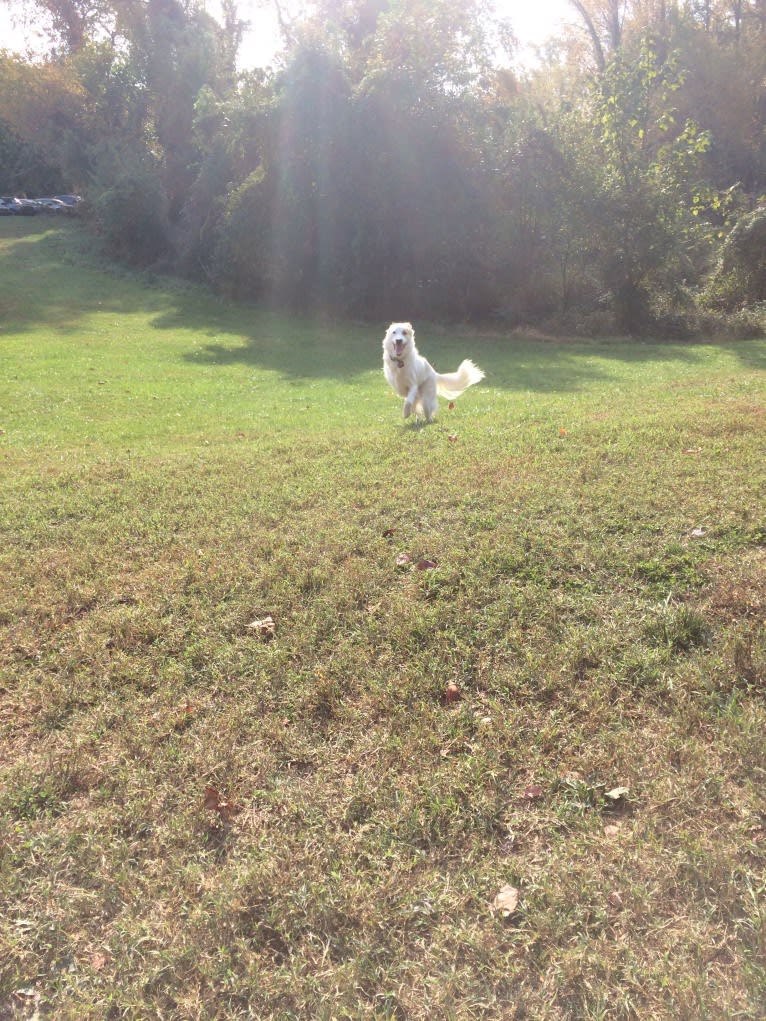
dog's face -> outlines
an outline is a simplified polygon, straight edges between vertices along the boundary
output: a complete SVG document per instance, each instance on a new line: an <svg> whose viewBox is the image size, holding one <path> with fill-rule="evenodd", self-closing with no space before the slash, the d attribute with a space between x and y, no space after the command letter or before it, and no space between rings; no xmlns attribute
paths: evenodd
<svg viewBox="0 0 766 1021"><path fill-rule="evenodd" d="M406 356L413 344L414 338L414 331L412 325L406 321L402 323L392 323L387 330L384 340L384 349L389 356L393 358L400 359Z"/></svg>

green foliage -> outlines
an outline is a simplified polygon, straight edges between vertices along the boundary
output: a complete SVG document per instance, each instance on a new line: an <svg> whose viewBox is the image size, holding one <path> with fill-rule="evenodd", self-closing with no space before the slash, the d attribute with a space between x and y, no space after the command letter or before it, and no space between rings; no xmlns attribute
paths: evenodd
<svg viewBox="0 0 766 1021"><path fill-rule="evenodd" d="M599 187L593 196L592 221L602 240L604 281L613 296L619 326L627 332L642 332L651 325L651 298L694 272L692 257L699 233L699 222L692 216L694 197L692 181L710 139L690 120L678 127L672 100L682 81L675 56L661 60L656 46L648 39L636 60L618 53L594 87L594 120L596 131L593 164Z"/></svg>
<svg viewBox="0 0 766 1021"><path fill-rule="evenodd" d="M92 206L93 217L99 232L109 252L115 257L123 260L128 264L142 267L156 264L167 254L168 240L168 199L156 174L151 171L138 168L133 173L125 173L116 179L114 185L100 194Z"/></svg>
<svg viewBox="0 0 766 1021"><path fill-rule="evenodd" d="M0 194L9 195L20 193L34 195L53 194L63 189L65 182L60 169L48 163L43 153L30 142L24 140L9 126L0 119Z"/></svg>
<svg viewBox="0 0 766 1021"><path fill-rule="evenodd" d="M766 301L766 206L762 206L741 216L727 236L721 249L720 262L708 288L707 298L710 302L729 309Z"/></svg>
<svg viewBox="0 0 766 1021"><path fill-rule="evenodd" d="M217 233L218 239L211 272L222 290L235 297L254 299L268 297L272 280L268 255L271 248L271 225L268 218L269 203L265 199L266 188L263 169L258 169L249 175L241 185L230 193Z"/></svg>
<svg viewBox="0 0 766 1021"><path fill-rule="evenodd" d="M233 0L223 6L220 24L199 5L170 0L144 4L37 2L54 15L55 57L35 64L0 56L0 109L15 141L2 129L5 178L32 192L55 178L90 196L112 250L142 264L164 249L167 265L183 275L210 280L225 294L270 301L285 308L387 319L395 315L458 320L495 318L568 332L658 333L678 337L708 330L714 314L741 316L740 330L759 315L762 271L757 244L745 244L746 225L726 239L734 218L724 198L736 194L740 208L753 208L766 188L762 95L766 56L758 21L748 7L733 32L721 6L705 5L709 18L677 5L575 4L597 54L598 74L574 45L564 44L539 71L523 77L497 65L501 32L484 0L320 0L291 25L280 70L235 74L235 55L242 28ZM143 193L151 210L145 243L122 227ZM135 177L127 210L108 212L125 178ZM719 268L700 306L700 289L717 263Z"/></svg>

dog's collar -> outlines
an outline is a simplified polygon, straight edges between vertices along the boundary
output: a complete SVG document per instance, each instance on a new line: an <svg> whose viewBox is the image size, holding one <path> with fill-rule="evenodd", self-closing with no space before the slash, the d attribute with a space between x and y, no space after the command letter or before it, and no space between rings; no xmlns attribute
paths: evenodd
<svg viewBox="0 0 766 1021"><path fill-rule="evenodd" d="M394 356L389 356L389 359L399 367L404 367L404 362L403 358Z"/></svg>

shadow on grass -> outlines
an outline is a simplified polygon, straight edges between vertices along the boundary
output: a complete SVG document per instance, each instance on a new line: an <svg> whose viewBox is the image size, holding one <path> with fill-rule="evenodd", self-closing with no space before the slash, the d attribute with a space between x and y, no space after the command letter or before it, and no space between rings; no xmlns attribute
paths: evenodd
<svg viewBox="0 0 766 1021"><path fill-rule="evenodd" d="M486 371L486 385L504 390L548 393L571 392L603 382L607 384L623 374L625 366L664 363L692 366L705 363L704 343L646 342L628 340L592 341L543 341L518 335L475 333L468 329L462 337L458 329L435 329L432 334L426 326L417 330L420 350L440 372L454 371L462 359L469 356ZM336 327L255 312L246 337L240 329L231 329L238 339L221 337L183 355L186 361L206 366L240 364L276 371L290 378L327 378L348 379L380 368L382 362L381 345L385 324L351 326L343 323ZM747 369L766 369L766 343L744 342L709 345L716 350L732 352ZM160 317L154 324L160 328L183 328L191 325L180 307L170 318ZM215 327L225 332L225 321L219 320Z"/></svg>
<svg viewBox="0 0 766 1021"><path fill-rule="evenodd" d="M168 296L159 289L153 290L140 276L107 263L99 265L93 256L85 253L88 241L80 224L39 213L33 217L12 217L0 219L0 278L3 282L0 304L2 327L9 332L23 332L42 326L65 333L76 332L88 314L106 311L124 315L140 309L149 313L167 308Z"/></svg>
<svg viewBox="0 0 766 1021"><path fill-rule="evenodd" d="M326 378L349 379L377 368L377 344L374 338L374 327L369 325L331 324L251 309L250 315L240 306L205 318L204 329L216 339L182 356L190 363L208 366L240 364L272 370L291 378ZM194 310L183 304L172 313L157 318L152 325L159 329L193 329L198 332L202 323L195 318Z"/></svg>
<svg viewBox="0 0 766 1021"><path fill-rule="evenodd" d="M67 333L76 333L84 317L94 312L149 313L153 329L189 333L197 343L181 356L186 362L210 367L241 364L275 371L293 380L331 378L346 380L380 369L382 336L387 323L369 324L331 323L272 313L256 307L225 304L201 288L162 278L152 278L107 264L100 266L88 251L90 243L78 225L41 217L0 220L0 271L4 284L0 305L4 327L18 332L42 325ZM507 390L545 392L570 392L615 378L610 364L674 363L692 365L703 361L704 344L696 343L624 340L579 341L531 339L523 335L451 329L416 324L420 348L439 371L453 371L464 357L471 357L486 371L488 386ZM766 344L745 341L716 343L714 348L734 354L744 367L753 370L766 370Z"/></svg>

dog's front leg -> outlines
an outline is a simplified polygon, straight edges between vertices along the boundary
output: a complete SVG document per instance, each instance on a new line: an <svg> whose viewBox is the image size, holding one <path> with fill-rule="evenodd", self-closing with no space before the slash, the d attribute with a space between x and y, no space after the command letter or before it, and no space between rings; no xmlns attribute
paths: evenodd
<svg viewBox="0 0 766 1021"><path fill-rule="evenodd" d="M412 412L417 397L418 389L417 384L414 384L409 390L403 406L403 416L405 419L409 417Z"/></svg>

